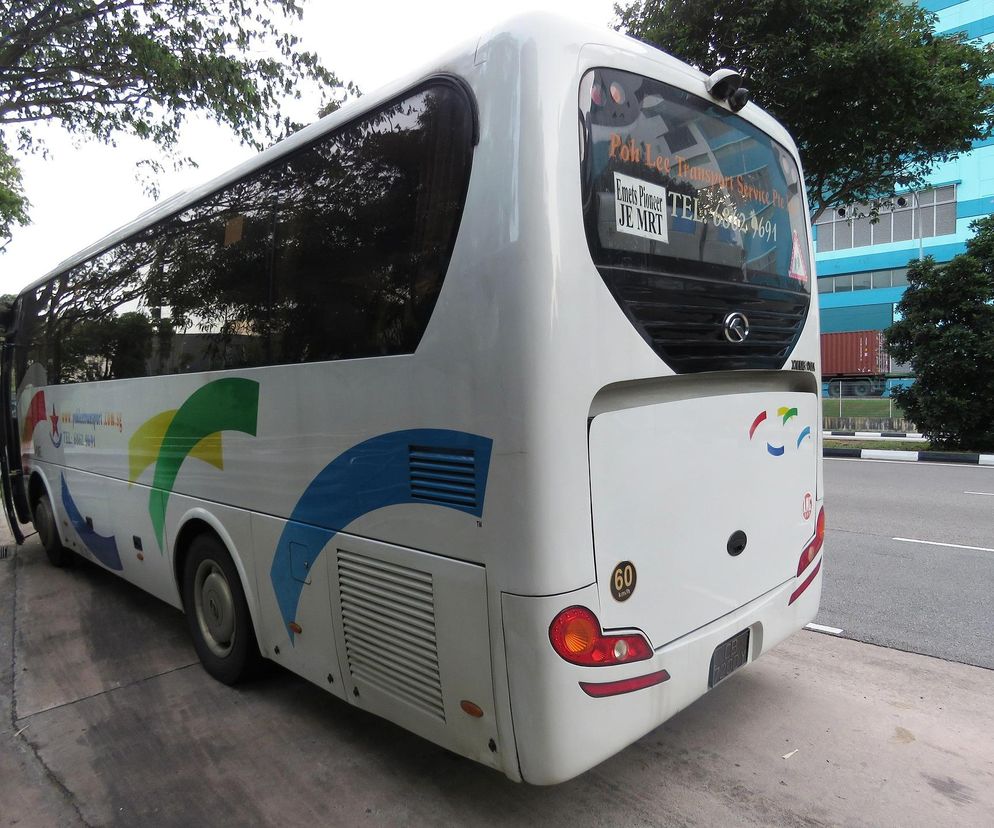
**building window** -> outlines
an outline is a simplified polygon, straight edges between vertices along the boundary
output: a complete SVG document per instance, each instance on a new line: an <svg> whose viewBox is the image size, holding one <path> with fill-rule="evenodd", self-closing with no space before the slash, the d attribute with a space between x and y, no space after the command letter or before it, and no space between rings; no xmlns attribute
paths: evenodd
<svg viewBox="0 0 994 828"><path fill-rule="evenodd" d="M907 267L888 270L872 271L829 277L823 277L818 280L818 293L836 293L903 286L907 284Z"/></svg>
<svg viewBox="0 0 994 828"><path fill-rule="evenodd" d="M956 229L956 184L898 195L890 208L881 210L878 222L874 224L867 218L851 218L856 214L867 211L869 205L841 206L827 209L816 222L817 233L816 252L826 252L894 242L901 242L955 233Z"/></svg>

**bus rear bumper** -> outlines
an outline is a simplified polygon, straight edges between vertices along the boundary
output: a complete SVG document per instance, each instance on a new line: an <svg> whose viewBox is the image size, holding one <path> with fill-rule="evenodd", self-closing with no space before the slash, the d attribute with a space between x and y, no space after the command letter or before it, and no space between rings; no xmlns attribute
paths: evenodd
<svg viewBox="0 0 994 828"><path fill-rule="evenodd" d="M553 651L548 634L550 622L561 609L576 604L597 608L597 592L594 585L567 594L545 597L530 597L502 594L502 608L513 726L522 779L534 785L555 784L574 777L610 757L669 719L708 691L711 660L717 646L748 627L750 633L748 664L815 618L820 598L821 573L791 605L787 604L798 583L793 579L716 621L656 650L652 658L630 664L606 667L580 667L564 661ZM616 682L644 676L651 686L617 695L593 697L580 684Z"/></svg>

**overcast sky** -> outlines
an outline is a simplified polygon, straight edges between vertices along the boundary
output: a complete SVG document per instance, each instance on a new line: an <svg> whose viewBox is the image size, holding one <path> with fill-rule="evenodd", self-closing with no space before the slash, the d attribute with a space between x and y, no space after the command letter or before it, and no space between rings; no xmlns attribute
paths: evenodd
<svg viewBox="0 0 994 828"><path fill-rule="evenodd" d="M76 146L61 130L47 126L36 129L49 145L50 157L22 157L25 192L30 200L32 225L14 230L14 238L0 258L0 293L15 293L75 253L137 216L154 204L136 177L136 162L156 155L154 145L123 138L115 149L87 141ZM464 41L478 36L502 20L525 10L546 9L605 28L614 21L613 0L507 0L492 4L469 3L464 0L381 1L350 4L331 3L326 0L307 0L301 32L304 48L319 53L325 64L344 80L353 80L366 93L410 71ZM197 169L166 170L158 179L162 198L197 185L248 159L254 151L238 144L228 131L200 119L184 130L180 154L192 156L199 164ZM291 113L300 121L314 120L314 110Z"/></svg>

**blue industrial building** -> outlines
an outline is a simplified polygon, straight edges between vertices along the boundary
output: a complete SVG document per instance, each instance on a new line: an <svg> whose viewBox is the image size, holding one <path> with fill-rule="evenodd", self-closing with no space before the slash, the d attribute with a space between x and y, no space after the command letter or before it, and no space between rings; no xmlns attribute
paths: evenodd
<svg viewBox="0 0 994 828"><path fill-rule="evenodd" d="M815 225L817 271L822 331L826 333L887 328L893 320L894 306L905 292L907 263L922 254L943 262L964 251L972 220L994 213L994 138L975 142L971 151L936 168L924 190L900 194L894 209L882 212L880 223L872 225L865 219L850 221L844 208L828 209ZM920 6L937 14L936 34L965 33L970 40L994 41L994 0L918 0Z"/></svg>

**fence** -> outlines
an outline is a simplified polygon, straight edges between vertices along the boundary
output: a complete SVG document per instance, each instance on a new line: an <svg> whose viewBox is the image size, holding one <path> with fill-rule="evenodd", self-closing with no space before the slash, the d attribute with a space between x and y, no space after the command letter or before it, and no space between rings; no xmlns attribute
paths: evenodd
<svg viewBox="0 0 994 828"><path fill-rule="evenodd" d="M823 424L824 430L917 432L914 423L906 419L903 409L891 398L842 397L822 398Z"/></svg>

